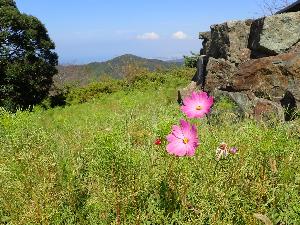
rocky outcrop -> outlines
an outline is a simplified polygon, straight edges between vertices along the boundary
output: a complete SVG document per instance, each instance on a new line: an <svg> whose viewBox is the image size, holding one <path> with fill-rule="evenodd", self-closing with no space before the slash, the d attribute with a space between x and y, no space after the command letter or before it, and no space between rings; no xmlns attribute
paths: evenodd
<svg viewBox="0 0 300 225"><path fill-rule="evenodd" d="M287 91L294 93L294 96L299 105L300 101L300 53L285 53L276 56L266 57L258 59L248 61L244 63L239 66L237 72L231 76L230 82L231 83L227 85L230 86L231 90L236 92L245 91L252 91L256 96L271 100L277 102L279 102Z"/></svg>
<svg viewBox="0 0 300 225"><path fill-rule="evenodd" d="M222 58L229 61L233 63L239 63L249 58L250 56L250 52L248 48L248 41L250 33L250 28L252 23L251 19L246 21L231 21L221 24L211 26L211 32L206 32L200 33L200 38L204 38L203 54L217 59Z"/></svg>
<svg viewBox="0 0 300 225"><path fill-rule="evenodd" d="M225 96L235 102L239 109L240 110L237 110L241 116L246 117L265 120L269 119L273 119L275 117L281 120L285 120L284 110L281 104L262 98L259 98L255 96L252 92L231 92L227 91L215 90L215 91L211 93L215 96Z"/></svg>
<svg viewBox="0 0 300 225"><path fill-rule="evenodd" d="M249 40L249 48L253 51L268 55L274 55L286 52L299 42L300 38L300 12L293 12L291 13L281 14L275 15L268 17L263 18L253 21L251 27L251 32Z"/></svg>
<svg viewBox="0 0 300 225"><path fill-rule="evenodd" d="M227 95L239 105L246 115L250 115L256 118L265 118L263 115L273 112L281 118L283 118L283 112L292 111L300 106L300 12L291 12L253 20L230 22L211 26L211 32L200 32L200 38L203 39L203 48L200 54L205 54L208 58L207 63L204 67L205 81L204 89L209 92ZM286 114L285 119L292 118Z"/></svg>
<svg viewBox="0 0 300 225"><path fill-rule="evenodd" d="M229 61L222 58L217 59L212 57L210 57L207 64L206 69L206 76L205 89L208 90L220 89L221 90L227 89L230 84L231 86L232 77L235 73L237 70L235 64Z"/></svg>

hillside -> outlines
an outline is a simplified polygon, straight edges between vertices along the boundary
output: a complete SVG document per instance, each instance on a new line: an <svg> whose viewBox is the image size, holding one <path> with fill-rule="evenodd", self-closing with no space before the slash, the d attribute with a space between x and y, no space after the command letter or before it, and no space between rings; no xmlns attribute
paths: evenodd
<svg viewBox="0 0 300 225"><path fill-rule="evenodd" d="M80 84L86 84L92 81L98 81L102 76L107 76L119 79L124 77L127 73L132 72L137 72L145 70L153 71L158 69L161 70L169 69L173 67L178 67L182 65L182 61L164 61L156 59L148 59L129 54L125 54L104 62L95 62L83 65L68 65L66 66L62 65L58 66L59 73L54 79L56 83L60 84L73 82L77 82Z"/></svg>
<svg viewBox="0 0 300 225"><path fill-rule="evenodd" d="M4 224L221 224L258 224L259 222L253 215L259 212L262 218L265 214L275 224L300 224L300 177L299 120L286 123L278 123L274 120L267 123L254 121L249 119L236 118L233 113L234 106L225 100L216 101L208 118L194 119L198 132L200 144L194 157L175 157L167 154L166 148L167 142L166 137L183 116L176 101L178 87L186 86L194 71L187 71L185 76L183 69L171 72L157 72L155 78L149 73L150 79L140 80L132 87L109 94L102 94L83 104L76 104L63 108L59 107L45 111L35 108L34 112L19 112L14 115L0 110L0 169L0 221ZM218 161L214 158L216 149L222 141L238 148L238 153ZM161 139L161 144L154 144L157 138Z"/></svg>

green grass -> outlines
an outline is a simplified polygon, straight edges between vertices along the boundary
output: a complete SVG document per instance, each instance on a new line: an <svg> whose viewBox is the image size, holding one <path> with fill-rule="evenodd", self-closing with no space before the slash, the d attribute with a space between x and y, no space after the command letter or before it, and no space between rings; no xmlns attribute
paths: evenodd
<svg viewBox="0 0 300 225"><path fill-rule="evenodd" d="M214 114L208 119L192 120L197 124L201 144L193 158L175 158L166 153L166 140L160 147L153 144L157 137L163 138L170 132L172 124L177 124L183 116L176 101L178 86L184 86L188 79L172 78L159 85L151 85L147 88L140 86L129 91L119 91L111 94L107 94L83 104L77 104L62 108L56 108L44 111L8 113L0 112L0 223L7 224L261 224L253 216L254 212L264 214L276 224L300 224L300 152L299 119L288 123L272 122L264 123L246 119L240 120L233 118L227 101L217 103L213 109ZM239 153L219 162L215 161L215 150L222 140L239 148Z"/></svg>

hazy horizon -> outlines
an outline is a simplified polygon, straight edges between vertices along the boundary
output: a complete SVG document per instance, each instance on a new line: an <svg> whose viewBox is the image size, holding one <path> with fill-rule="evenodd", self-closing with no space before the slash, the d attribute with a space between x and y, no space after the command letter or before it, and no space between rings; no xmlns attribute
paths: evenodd
<svg viewBox="0 0 300 225"><path fill-rule="evenodd" d="M150 60L152 59L166 61L166 62L176 60L183 60L184 58L183 56L178 58L169 58L159 57L155 58L149 57L144 57L130 53L126 53L124 54L118 55L100 60L96 61L80 62L75 62L77 61L72 62L68 62L64 63L65 62L59 62L59 65L63 66L74 65L85 65L91 63L97 63L106 62L110 60L114 59L121 56L127 55L131 55L136 56L141 58L150 59Z"/></svg>
<svg viewBox="0 0 300 225"><path fill-rule="evenodd" d="M209 30L210 25L227 21L258 17L257 14L260 11L258 2L251 0L246 0L242 2L237 0L221 1L210 1L200 2L196 0L191 0L187 2L182 0L167 0L163 1L155 0L150 1L132 0L126 1L114 0L107 2L92 0L81 1L77 0L70 2L55 0L51 1L29 0L25 1L15 0L20 11L37 17L46 27L52 40L55 42L60 64L83 64L91 62L96 62L105 61L124 54L131 54L146 58L163 59L177 59L189 54L192 51L198 53L201 47L201 42L198 38L198 32Z"/></svg>

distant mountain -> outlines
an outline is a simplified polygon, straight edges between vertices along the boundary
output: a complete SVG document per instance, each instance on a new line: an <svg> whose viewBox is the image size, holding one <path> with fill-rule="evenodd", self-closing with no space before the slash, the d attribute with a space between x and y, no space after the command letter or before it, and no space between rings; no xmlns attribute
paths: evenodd
<svg viewBox="0 0 300 225"><path fill-rule="evenodd" d="M168 60L165 62L176 63L183 65L184 63L184 58L180 58L178 59L174 59Z"/></svg>
<svg viewBox="0 0 300 225"><path fill-rule="evenodd" d="M80 84L86 84L101 79L101 77L106 76L121 79L129 73L133 73L138 71L145 70L153 71L159 69L163 70L181 66L183 62L173 61L164 61L156 59L148 59L129 54L123 55L104 62L95 62L83 65L58 65L58 75L55 76L54 79L57 84L62 84L76 82Z"/></svg>

